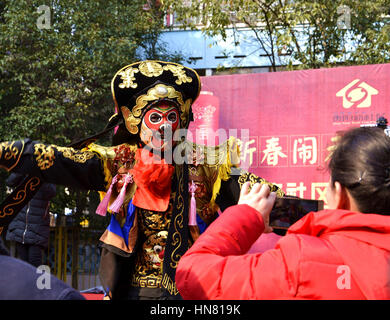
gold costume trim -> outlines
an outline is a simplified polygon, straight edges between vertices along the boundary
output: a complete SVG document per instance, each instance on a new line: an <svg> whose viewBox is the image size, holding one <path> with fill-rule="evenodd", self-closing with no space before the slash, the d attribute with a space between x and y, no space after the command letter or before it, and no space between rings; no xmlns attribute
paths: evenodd
<svg viewBox="0 0 390 320"><path fill-rule="evenodd" d="M95 155L95 153L88 151L82 151L76 150L72 148L66 147L61 147L53 145L59 152L61 152L64 157L78 163L84 163L88 160L92 159Z"/></svg>
<svg viewBox="0 0 390 320"><path fill-rule="evenodd" d="M275 185L269 182L262 178L260 178L253 174L248 172L243 172L238 179L238 181L240 188L241 189L244 183L248 181L250 182L250 187L257 183L263 184L267 184L270 188L272 192L276 192L277 197L282 197L285 195L283 191Z"/></svg>
<svg viewBox="0 0 390 320"><path fill-rule="evenodd" d="M13 207L23 202L27 195L27 189L29 189L33 192L40 183L40 179L37 177L32 177L24 186L24 190L19 190L12 199L12 200L16 201L6 205L3 212L0 211L0 218L4 218L4 217L9 215L13 215L14 211Z"/></svg>
<svg viewBox="0 0 390 320"><path fill-rule="evenodd" d="M141 73L146 76L149 77L156 77L160 76L163 72L165 70L160 63L153 61L146 61L141 63L140 63L139 67L138 67Z"/></svg>
<svg viewBox="0 0 390 320"><path fill-rule="evenodd" d="M143 277L133 275L132 280L132 286L136 287L147 288L161 288L161 278L150 277L142 278Z"/></svg>
<svg viewBox="0 0 390 320"><path fill-rule="evenodd" d="M177 295L179 292L174 281L166 274L164 274L164 276L161 282L162 286L172 295Z"/></svg>
<svg viewBox="0 0 390 320"><path fill-rule="evenodd" d="M203 146L198 145L187 140L180 145L180 147L185 149L186 151L188 163L197 165L199 164L203 164L216 170L216 176L212 186L212 195L208 206L213 210L217 210L215 201L219 193L222 181L225 181L229 179L231 175L231 168L239 166L240 162L240 154L236 137L230 137L227 141L215 147Z"/></svg>
<svg viewBox="0 0 390 320"><path fill-rule="evenodd" d="M162 68L165 70L167 70L171 71L174 76L178 78L175 82L176 82L176 84L180 85L183 83L190 83L192 82L192 78L187 76L183 66L175 65L166 65Z"/></svg>
<svg viewBox="0 0 390 320"><path fill-rule="evenodd" d="M41 171L42 170L46 170L53 166L55 157L54 150L52 146L46 146L46 145L38 143L34 145L34 153L37 157L36 158L37 164Z"/></svg>
<svg viewBox="0 0 390 320"><path fill-rule="evenodd" d="M109 167L108 166L108 161L112 161L115 158L116 154L114 150L115 147L108 147L102 146L92 143L84 149L88 151L97 154L103 164L103 167L106 185L106 190L108 189L111 183L112 179L112 173ZM104 194L101 198L101 200L104 196ZM135 149L136 151L136 146Z"/></svg>
<svg viewBox="0 0 390 320"><path fill-rule="evenodd" d="M88 160L92 159L95 155L95 153L88 151L82 151L76 150L72 148L66 147L62 147L54 145L47 145L38 143L34 145L34 155L37 155L36 159L38 167L42 170L46 170L53 166L55 158L55 150L61 153L64 157L69 159L77 163L84 163Z"/></svg>
<svg viewBox="0 0 390 320"><path fill-rule="evenodd" d="M175 64L169 64L162 66L159 61L144 61L139 64L138 68L132 66L135 64L132 64L125 67L118 71L118 73L114 76L114 80L118 75L124 81L118 85L121 89L127 88L131 88L135 89L139 85L134 81L136 80L134 74L140 72L145 76L150 77L158 77L165 71L170 71L174 77L177 77L176 84L180 85L184 83L192 83L192 78L187 76L185 67L181 65Z"/></svg>
<svg viewBox="0 0 390 320"><path fill-rule="evenodd" d="M130 69L130 68L140 70L137 68L132 67L137 64L139 63L137 62L126 66L121 69L116 73L112 79L111 84L111 91L115 105L117 108L118 106L115 96L114 87L114 82L116 78L118 75L122 75L125 70ZM148 60L150 61L145 61L139 64L139 68L141 67L140 66L145 64L146 68L144 67L140 68L147 74L149 72L145 70L152 68L150 67L151 65L153 70L154 69L159 69L155 63L156 63L161 66L160 63L164 63L163 64L167 63L167 62L156 60ZM196 75L198 82L198 93L196 99L199 95L201 88L201 81L199 75L192 69L187 67L184 69L192 71ZM184 67L181 65L176 63L170 62L168 63L171 65L175 65L179 68ZM149 74L153 74L153 72L157 74L156 70L154 70ZM125 76L125 80L126 78L128 76ZM134 78L132 81L135 80Z"/></svg>
<svg viewBox="0 0 390 320"><path fill-rule="evenodd" d="M134 74L139 72L140 71L136 68L134 68L130 67L118 73L123 81L119 86L121 88L130 88L130 87L134 89L137 88L138 84L134 82L135 79Z"/></svg>
<svg viewBox="0 0 390 320"><path fill-rule="evenodd" d="M0 165L0 166L8 171L11 171L19 162L24 149L24 145L25 145L24 141L21 141L22 145L22 146L19 151L19 149L15 145L15 141L9 142L8 141L0 143L0 159L4 160L9 161L13 158L15 159L15 162L11 165L9 167L4 165Z"/></svg>
<svg viewBox="0 0 390 320"><path fill-rule="evenodd" d="M179 229L183 228L184 217L183 215L185 207L183 196L184 192L184 185L183 181L184 177L184 166L176 166L177 170L178 178L178 188L177 203L176 208L178 212L173 220L170 222L173 223L175 231L172 236L173 241L171 245L176 248L172 251L170 265L172 268L176 268L182 255L174 253L181 247L182 239L181 234Z"/></svg>

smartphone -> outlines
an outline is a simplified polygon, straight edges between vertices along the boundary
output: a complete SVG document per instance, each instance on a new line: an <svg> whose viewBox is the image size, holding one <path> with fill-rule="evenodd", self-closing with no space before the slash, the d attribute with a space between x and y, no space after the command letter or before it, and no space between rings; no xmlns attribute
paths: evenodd
<svg viewBox="0 0 390 320"><path fill-rule="evenodd" d="M284 235L289 227L308 213L314 211L318 211L323 210L324 206L324 201L318 200L305 199L294 197L290 197L286 197L280 198L276 198L274 206L270 214L270 225L274 230L274 232L280 235Z"/></svg>

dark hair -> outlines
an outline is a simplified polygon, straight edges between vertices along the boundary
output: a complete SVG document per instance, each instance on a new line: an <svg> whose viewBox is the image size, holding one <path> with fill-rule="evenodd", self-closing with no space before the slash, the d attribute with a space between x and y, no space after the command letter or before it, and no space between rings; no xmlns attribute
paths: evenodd
<svg viewBox="0 0 390 320"><path fill-rule="evenodd" d="M332 155L329 164L332 185L337 181L343 186L348 189L351 195L356 202L360 212L367 213L374 213L386 215L390 215L390 138L386 136L383 129L376 127L362 127L349 130L342 134Z"/></svg>

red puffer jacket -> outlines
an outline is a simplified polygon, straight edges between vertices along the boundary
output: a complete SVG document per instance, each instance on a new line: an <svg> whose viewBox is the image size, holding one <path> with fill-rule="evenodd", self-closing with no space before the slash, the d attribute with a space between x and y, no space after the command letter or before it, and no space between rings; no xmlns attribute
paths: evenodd
<svg viewBox="0 0 390 320"><path fill-rule="evenodd" d="M232 300L271 299L390 299L390 216L352 212L344 210L326 210L310 213L290 227L287 234L279 240L275 248L262 253L252 254L245 254L265 229L261 216L253 209L247 205L238 205L229 208L206 230L180 260L176 274L176 284L183 299L228 299Z"/></svg>

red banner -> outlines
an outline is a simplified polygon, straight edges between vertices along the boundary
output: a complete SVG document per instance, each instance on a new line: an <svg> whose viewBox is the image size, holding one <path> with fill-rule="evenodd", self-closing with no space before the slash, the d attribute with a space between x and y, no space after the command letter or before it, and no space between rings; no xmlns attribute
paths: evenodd
<svg viewBox="0 0 390 320"><path fill-rule="evenodd" d="M247 166L250 171L280 186L286 193L304 198L325 200L326 187L329 176L325 166L325 159L328 154L327 148L331 145L331 140L337 131L366 124L375 124L378 117L383 116L390 120L390 64L285 72L202 77L202 89L208 93L211 104L205 101L203 96L194 107L194 113L200 115L199 108L209 111L207 120L214 130L220 128L240 139L249 131L249 138L242 143L241 159ZM203 125L198 117L193 125L192 129ZM214 120L210 118L210 110L213 111Z"/></svg>

